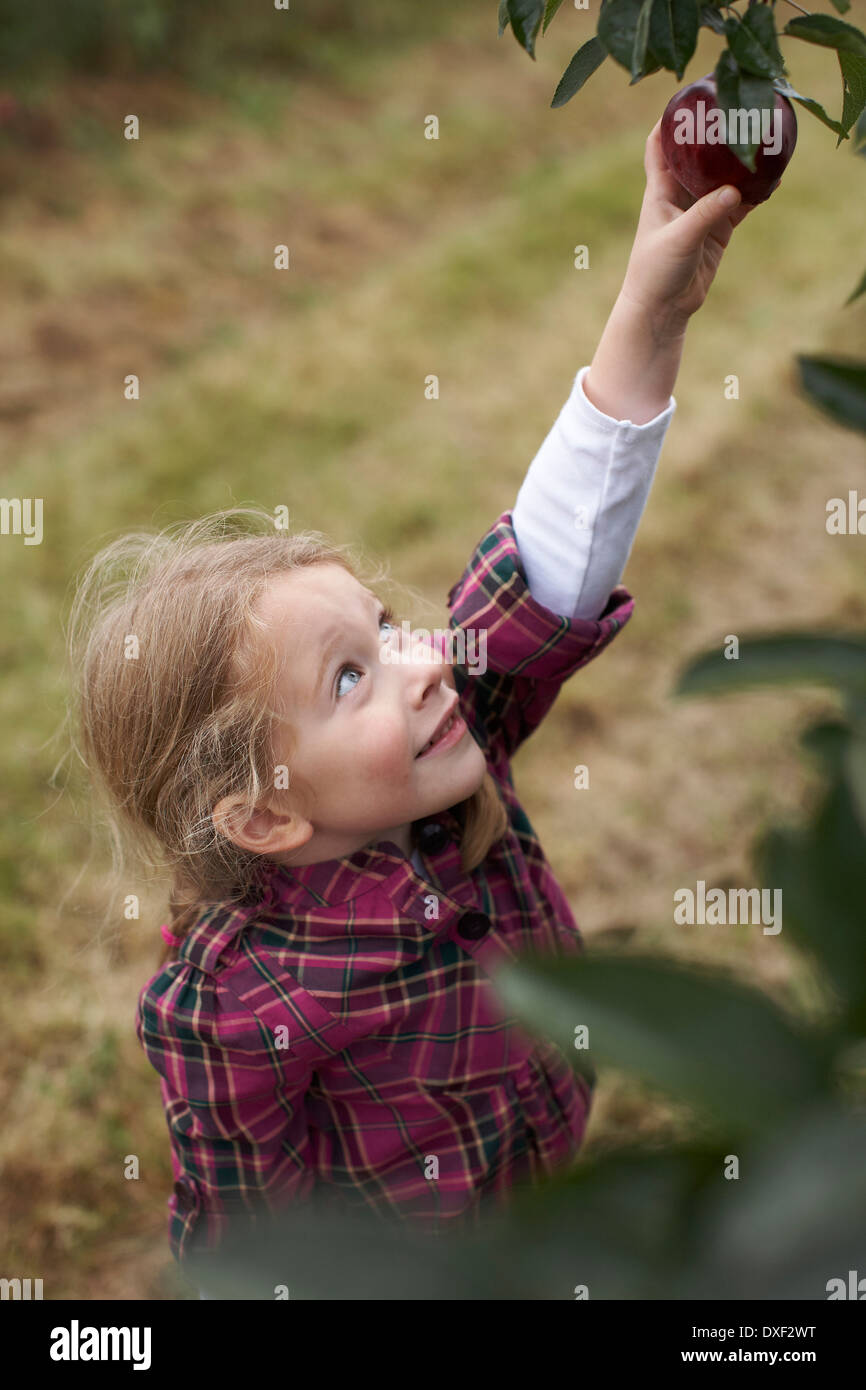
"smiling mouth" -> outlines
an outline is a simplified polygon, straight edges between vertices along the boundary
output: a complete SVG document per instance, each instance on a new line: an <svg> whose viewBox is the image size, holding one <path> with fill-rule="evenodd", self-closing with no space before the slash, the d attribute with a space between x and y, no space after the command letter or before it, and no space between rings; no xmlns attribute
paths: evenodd
<svg viewBox="0 0 866 1390"><path fill-rule="evenodd" d="M416 760L421 758L444 741L450 732L454 729L455 723L462 720L456 704L454 709L438 733L432 738L428 742L420 751L416 756Z"/></svg>

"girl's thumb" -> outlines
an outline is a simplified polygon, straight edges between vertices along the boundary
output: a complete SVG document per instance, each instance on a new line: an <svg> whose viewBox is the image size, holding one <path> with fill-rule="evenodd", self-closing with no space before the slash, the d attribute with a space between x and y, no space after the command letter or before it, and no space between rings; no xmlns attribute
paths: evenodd
<svg viewBox="0 0 866 1390"><path fill-rule="evenodd" d="M741 200L740 190L731 185L725 185L699 198L692 206L678 221L677 225L681 237L690 242L702 239L710 225L718 221L720 217L730 212Z"/></svg>

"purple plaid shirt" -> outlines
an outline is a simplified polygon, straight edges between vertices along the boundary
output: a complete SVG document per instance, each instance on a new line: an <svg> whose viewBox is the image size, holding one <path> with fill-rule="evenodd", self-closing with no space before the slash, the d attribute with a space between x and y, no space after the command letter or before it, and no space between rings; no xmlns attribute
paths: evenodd
<svg viewBox="0 0 866 1390"><path fill-rule="evenodd" d="M488 967L525 949L554 954L583 951L582 936L513 787L509 760L550 710L562 683L604 649L631 616L635 600L618 585L598 620L561 617L537 603L528 589L508 510L481 539L462 577L448 594L451 628L486 632L486 672L453 666L461 710L507 808L510 828L471 875L461 870L456 807L412 825L427 877L422 878L394 842L383 840L343 858L290 869L270 863L264 895L252 907L210 907L187 934L176 958L148 981L139 998L136 1034L160 1078L176 1183L169 1204L169 1245L180 1262L194 1245L214 1250L234 1211L254 1218L326 1187L338 1202L408 1217L429 1230L441 1219L477 1218L483 1198L505 1203L510 1187L572 1162L583 1137L592 1091L552 1042L530 1036L504 1012L488 976Z"/></svg>

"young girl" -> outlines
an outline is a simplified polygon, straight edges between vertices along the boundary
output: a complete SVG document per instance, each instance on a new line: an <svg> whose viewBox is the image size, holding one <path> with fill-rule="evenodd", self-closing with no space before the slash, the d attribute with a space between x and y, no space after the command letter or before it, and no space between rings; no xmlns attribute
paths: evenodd
<svg viewBox="0 0 866 1390"><path fill-rule="evenodd" d="M592 1091L555 1046L508 1023L489 981L489 967L522 951L581 952L581 934L513 786L509 762L552 707L562 683L601 652L631 617L634 600L619 583L676 404L672 394L688 319L703 303L730 235L749 207L726 208L717 193L695 202L664 169L658 123L646 141L646 191L624 283L590 367L583 366L515 501L481 538L448 598L451 634L463 633L484 656L477 669L443 659L441 647L402 643L394 620L338 548L314 533L215 536L212 520L191 524L178 536L123 538L97 555L79 592L73 624L83 755L118 810L115 829L155 837L174 875L163 965L141 991L136 1033L161 1082L175 1181L169 1204L169 1245L181 1265L193 1247L215 1250L235 1213L258 1219L325 1188L342 1203L406 1217L430 1230L477 1218L482 1201L505 1202L512 1185L573 1162L585 1129ZM120 593L100 589L111 563L132 557L135 571Z"/></svg>

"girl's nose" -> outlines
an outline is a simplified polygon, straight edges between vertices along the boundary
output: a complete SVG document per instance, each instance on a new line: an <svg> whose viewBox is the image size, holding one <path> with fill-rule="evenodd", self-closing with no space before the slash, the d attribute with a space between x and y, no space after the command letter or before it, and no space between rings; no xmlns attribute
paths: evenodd
<svg viewBox="0 0 866 1390"><path fill-rule="evenodd" d="M418 703L422 703L428 694L443 683L444 674L447 669L442 652L442 644L434 634L432 638L426 637L412 642L408 656L407 677L413 697Z"/></svg>

